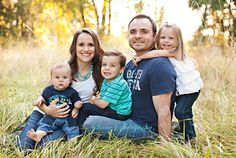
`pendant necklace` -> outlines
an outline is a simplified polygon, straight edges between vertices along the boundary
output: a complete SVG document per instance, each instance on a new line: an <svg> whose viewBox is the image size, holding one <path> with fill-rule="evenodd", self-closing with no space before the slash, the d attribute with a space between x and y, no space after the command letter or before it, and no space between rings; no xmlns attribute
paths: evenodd
<svg viewBox="0 0 236 158"><path fill-rule="evenodd" d="M93 64L91 64L89 70L89 72L87 74L83 75L80 74L79 71L75 74L76 78L80 81L84 81L88 79L92 74L93 70Z"/></svg>

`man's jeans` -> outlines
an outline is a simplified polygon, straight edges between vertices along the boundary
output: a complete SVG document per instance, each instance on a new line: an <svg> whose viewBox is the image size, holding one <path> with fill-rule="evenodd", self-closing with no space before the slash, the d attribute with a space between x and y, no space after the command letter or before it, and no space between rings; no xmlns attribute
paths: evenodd
<svg viewBox="0 0 236 158"><path fill-rule="evenodd" d="M140 126L130 119L124 120L126 121L117 120L101 116L91 116L84 122L83 127L83 128L89 132L92 132L96 134L101 134L104 139L105 137L105 139L109 137L109 133L111 133L117 137L126 137L130 139L143 139L141 138L150 139L155 139L157 135L156 134L156 133L151 132L149 126L143 127Z"/></svg>

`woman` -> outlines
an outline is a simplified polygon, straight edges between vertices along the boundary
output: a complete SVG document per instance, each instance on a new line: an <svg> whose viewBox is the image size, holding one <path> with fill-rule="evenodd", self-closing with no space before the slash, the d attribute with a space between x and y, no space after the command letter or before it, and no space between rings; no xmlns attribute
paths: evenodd
<svg viewBox="0 0 236 158"><path fill-rule="evenodd" d="M104 52L100 45L97 35L91 30L87 28L85 28L78 31L74 34L73 40L70 47L70 58L68 62L72 68L72 72L74 81L72 83L71 87L77 90L83 102L87 102L100 88L103 79L100 72L101 64L101 59ZM56 101L54 101L49 106L43 105L35 109L31 114L27 120L26 124L21 133L19 137L18 144L17 143L18 148L22 150L35 148L35 143L32 139L28 138L27 133L30 129L37 129L38 124L39 120L43 117L45 113L52 116L62 118L67 116L69 111L69 107L67 105L55 106ZM59 129L54 132L50 134L43 138L39 145L45 144L46 142L54 140L64 136L63 130Z"/></svg>

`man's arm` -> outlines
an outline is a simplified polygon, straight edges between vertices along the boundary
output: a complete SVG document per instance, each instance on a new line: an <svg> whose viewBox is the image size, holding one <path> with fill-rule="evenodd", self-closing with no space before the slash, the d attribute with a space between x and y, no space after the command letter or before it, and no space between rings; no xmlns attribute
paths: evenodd
<svg viewBox="0 0 236 158"><path fill-rule="evenodd" d="M163 94L155 96L153 96L153 101L155 108L156 111L158 116L158 132L164 139L169 140L171 137L171 131L172 133L171 124L171 114L170 110L171 94L173 93L166 93L168 94Z"/></svg>

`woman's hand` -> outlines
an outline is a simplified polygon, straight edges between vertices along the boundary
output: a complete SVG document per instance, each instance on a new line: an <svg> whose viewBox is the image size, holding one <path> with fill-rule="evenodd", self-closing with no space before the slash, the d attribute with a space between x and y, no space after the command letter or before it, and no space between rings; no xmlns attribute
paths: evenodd
<svg viewBox="0 0 236 158"><path fill-rule="evenodd" d="M61 104L63 105L57 106L56 104L59 100L60 99L56 99L52 101L48 107L43 110L45 113L54 117L62 118L67 117L69 112L70 112L69 106L65 103Z"/></svg>

